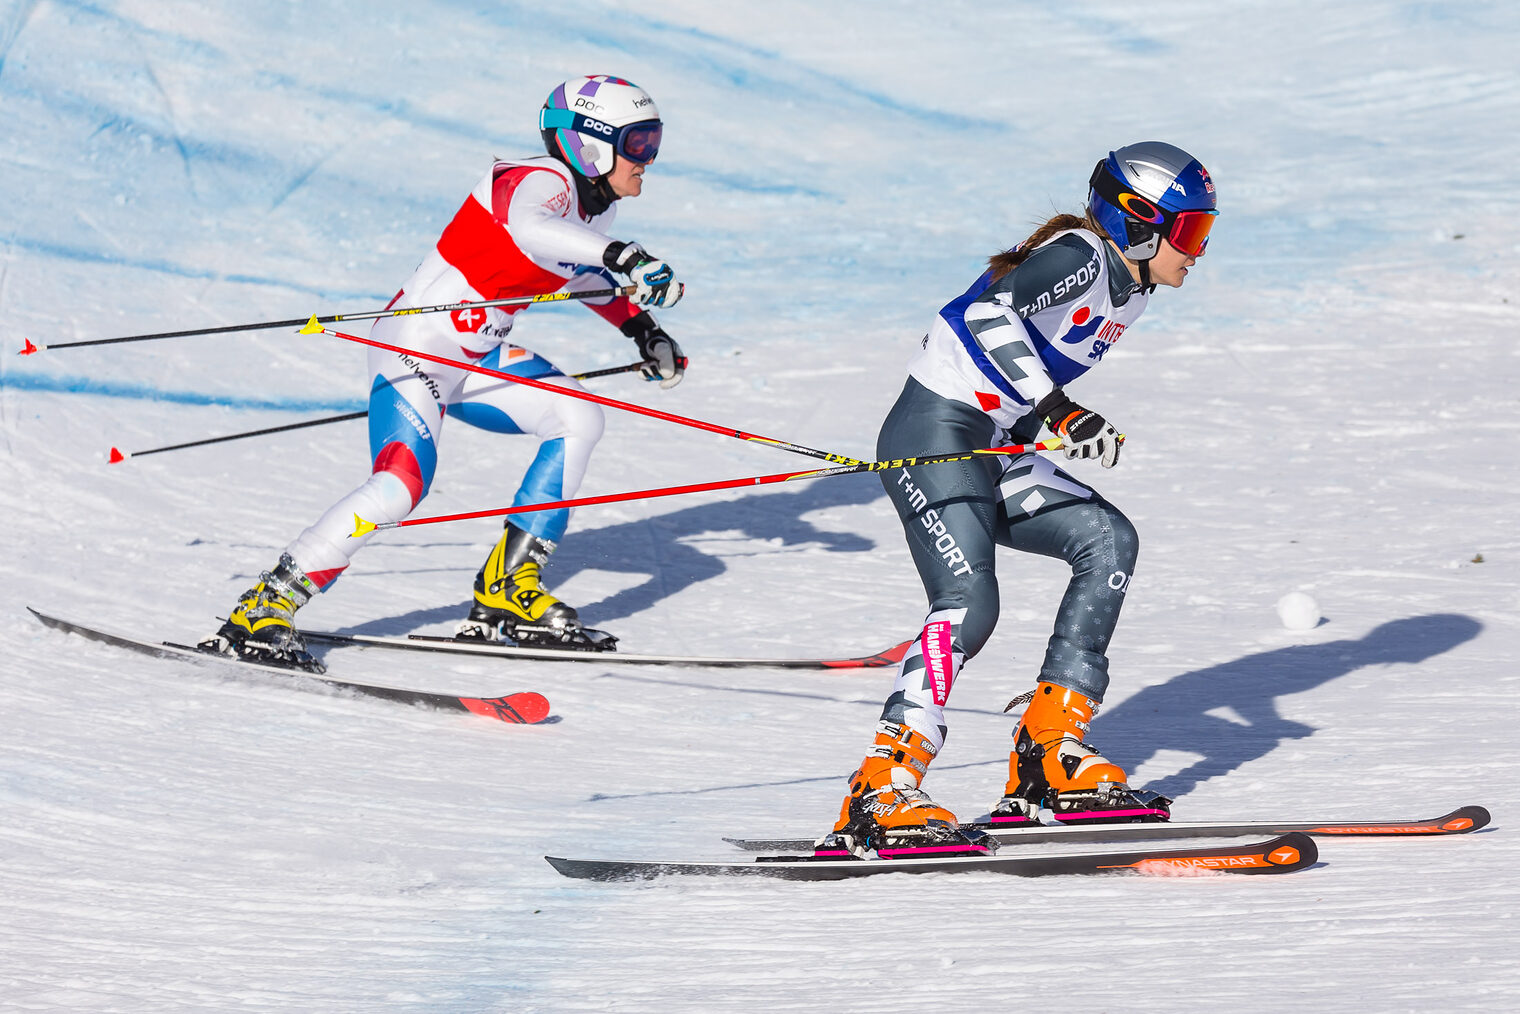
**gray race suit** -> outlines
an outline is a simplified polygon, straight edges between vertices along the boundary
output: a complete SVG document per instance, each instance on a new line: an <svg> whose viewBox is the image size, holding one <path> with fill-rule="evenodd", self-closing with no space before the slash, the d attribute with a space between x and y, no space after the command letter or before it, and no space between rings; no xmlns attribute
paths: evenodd
<svg viewBox="0 0 1520 1014"><path fill-rule="evenodd" d="M1043 456L1030 454L901 468L881 473L882 482L905 527L908 542L930 603L923 630L903 659L882 720L906 725L941 747L946 731L943 707L961 666L987 643L999 616L1000 595L995 573L995 545L1063 560L1073 568L1038 677L1101 701L1109 681L1106 653L1137 558L1138 534L1120 510ZM1056 235L1001 280L987 273L941 312L912 363L904 390L882 424L877 447L878 459L897 459L1033 440L1041 425L1031 406L1058 385L1066 385L1097 363L1147 303L1117 252L1091 232L1074 230Z"/></svg>

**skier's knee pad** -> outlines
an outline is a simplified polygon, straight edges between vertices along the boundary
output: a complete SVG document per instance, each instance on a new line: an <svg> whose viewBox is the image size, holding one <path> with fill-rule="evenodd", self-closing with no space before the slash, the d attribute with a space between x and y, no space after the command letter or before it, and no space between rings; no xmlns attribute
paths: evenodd
<svg viewBox="0 0 1520 1014"><path fill-rule="evenodd" d="M426 495L436 467L436 455L431 453L419 456L407 443L395 441L385 445L375 457L372 466L374 476L388 476L404 490L409 500L397 518L404 517ZM393 492L393 487L384 487ZM431 452L431 444L426 448Z"/></svg>

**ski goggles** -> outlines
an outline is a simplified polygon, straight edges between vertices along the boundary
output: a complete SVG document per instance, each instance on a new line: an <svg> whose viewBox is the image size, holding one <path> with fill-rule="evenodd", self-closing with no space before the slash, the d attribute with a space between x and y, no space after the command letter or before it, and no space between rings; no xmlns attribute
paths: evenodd
<svg viewBox="0 0 1520 1014"><path fill-rule="evenodd" d="M603 138L612 145L615 151L629 161L642 165L652 162L658 153L662 135L662 120L641 121L621 127L616 127L590 116L565 109L542 109L540 113L540 129L568 129L586 136Z"/></svg>
<svg viewBox="0 0 1520 1014"><path fill-rule="evenodd" d="M615 140L616 151L630 161L641 165L651 163L657 157L662 137L662 121L653 120L630 124L620 129Z"/></svg>
<svg viewBox="0 0 1520 1014"><path fill-rule="evenodd" d="M1217 211L1205 211L1191 210L1176 213L1172 218L1166 236L1169 243L1179 251L1191 257L1197 257L1202 255L1207 245L1209 236Z"/></svg>

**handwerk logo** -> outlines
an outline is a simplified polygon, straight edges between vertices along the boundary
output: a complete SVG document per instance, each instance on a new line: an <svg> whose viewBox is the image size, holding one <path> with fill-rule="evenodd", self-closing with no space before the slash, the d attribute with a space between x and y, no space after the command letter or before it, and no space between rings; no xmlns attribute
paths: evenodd
<svg viewBox="0 0 1520 1014"><path fill-rule="evenodd" d="M946 703L955 675L955 665L952 652L952 623L940 619L925 625L921 637L921 643L928 685L936 705L942 706Z"/></svg>

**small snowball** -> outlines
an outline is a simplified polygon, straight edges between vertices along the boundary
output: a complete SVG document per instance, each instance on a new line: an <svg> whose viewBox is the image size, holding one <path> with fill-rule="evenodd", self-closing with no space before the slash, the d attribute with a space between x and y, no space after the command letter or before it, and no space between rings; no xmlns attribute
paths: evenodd
<svg viewBox="0 0 1520 1014"><path fill-rule="evenodd" d="M1303 631L1315 628L1321 620L1320 607L1313 597L1303 592L1290 592L1279 599L1276 605L1278 615L1284 627L1290 630Z"/></svg>

